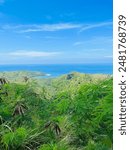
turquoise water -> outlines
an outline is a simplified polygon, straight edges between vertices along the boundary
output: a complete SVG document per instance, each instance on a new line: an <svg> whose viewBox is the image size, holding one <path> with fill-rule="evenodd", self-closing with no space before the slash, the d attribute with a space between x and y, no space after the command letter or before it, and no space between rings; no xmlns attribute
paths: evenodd
<svg viewBox="0 0 130 150"><path fill-rule="evenodd" d="M103 74L112 74L113 70L113 65L111 64L50 64L48 65L0 65L0 71L38 71L43 72L47 74L49 74L54 77L54 76L58 76L72 72L76 71L77 72L83 73L98 74L96 73Z"/></svg>

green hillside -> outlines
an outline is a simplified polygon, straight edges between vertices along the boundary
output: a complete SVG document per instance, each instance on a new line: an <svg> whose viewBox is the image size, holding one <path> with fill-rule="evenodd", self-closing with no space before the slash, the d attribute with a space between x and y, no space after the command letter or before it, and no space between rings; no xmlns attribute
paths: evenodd
<svg viewBox="0 0 130 150"><path fill-rule="evenodd" d="M44 78L45 74L38 72L1 72L0 75L0 150L112 150L112 102L112 75L100 75L82 74L77 72L73 72L59 77L53 78Z"/></svg>

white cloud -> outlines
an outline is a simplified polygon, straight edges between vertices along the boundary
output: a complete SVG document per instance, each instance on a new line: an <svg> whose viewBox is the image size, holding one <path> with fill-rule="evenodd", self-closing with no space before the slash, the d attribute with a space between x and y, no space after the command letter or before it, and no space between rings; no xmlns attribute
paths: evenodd
<svg viewBox="0 0 130 150"><path fill-rule="evenodd" d="M59 23L61 24L50 24L52 25L48 24L42 25L37 25L33 26L30 28L25 29L20 31L22 33L28 32L32 32L47 31L51 31L49 32L54 31L64 30L71 29L79 28L82 26L77 24L63 23Z"/></svg>
<svg viewBox="0 0 130 150"><path fill-rule="evenodd" d="M79 29L79 33L84 31L87 30L95 28L103 27L108 26L112 26L112 22L99 22L101 23L91 24L82 24L78 23L80 24L70 23L65 23L49 24L24 24L26 25L22 24L14 25L7 24L2 26L1 28L5 30L10 30L20 33L38 32L42 32L44 31L51 32L63 30L75 29Z"/></svg>
<svg viewBox="0 0 130 150"><path fill-rule="evenodd" d="M106 45L104 46L109 45L110 46L111 45L112 47L113 38L110 36L96 36L95 38L95 36L91 38L85 41L86 40L82 41L77 41L73 43L73 46L82 46L85 45L83 46L87 45L85 46L93 45L91 46L98 45Z"/></svg>
<svg viewBox="0 0 130 150"><path fill-rule="evenodd" d="M82 27L84 25L79 24L65 23L60 23L56 24L40 24L24 25L3 25L1 28L5 30L11 30L21 33L36 32L41 32L45 31L52 32L62 30L77 29Z"/></svg>
<svg viewBox="0 0 130 150"><path fill-rule="evenodd" d="M102 22L100 23L87 25L81 28L79 32L79 33L90 29L102 27L107 26L111 26L112 24L112 22Z"/></svg>
<svg viewBox="0 0 130 150"><path fill-rule="evenodd" d="M9 56L22 57L45 57L54 56L60 54L59 52L48 52L34 51L14 51L16 52L12 52L8 53Z"/></svg>

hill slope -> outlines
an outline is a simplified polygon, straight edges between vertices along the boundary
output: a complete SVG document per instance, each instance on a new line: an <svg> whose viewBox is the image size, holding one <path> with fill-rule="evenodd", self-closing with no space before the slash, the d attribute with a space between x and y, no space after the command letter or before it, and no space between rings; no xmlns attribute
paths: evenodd
<svg viewBox="0 0 130 150"><path fill-rule="evenodd" d="M20 73L17 72L13 73L7 73L3 76L9 81L6 83L1 83L0 87L0 149L5 150L108 150L112 149L112 77L109 75L93 75L77 73L72 73L55 78L35 78L29 77L33 74L28 72L29 73L22 72ZM29 78L25 81L25 75ZM38 76L42 74L38 74Z"/></svg>

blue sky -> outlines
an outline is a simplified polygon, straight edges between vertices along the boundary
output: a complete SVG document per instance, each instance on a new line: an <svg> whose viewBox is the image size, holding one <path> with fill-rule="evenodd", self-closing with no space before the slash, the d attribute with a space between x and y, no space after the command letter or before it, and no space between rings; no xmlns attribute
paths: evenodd
<svg viewBox="0 0 130 150"><path fill-rule="evenodd" d="M112 63L112 10L112 0L0 0L0 64L52 64L75 63Z"/></svg>

